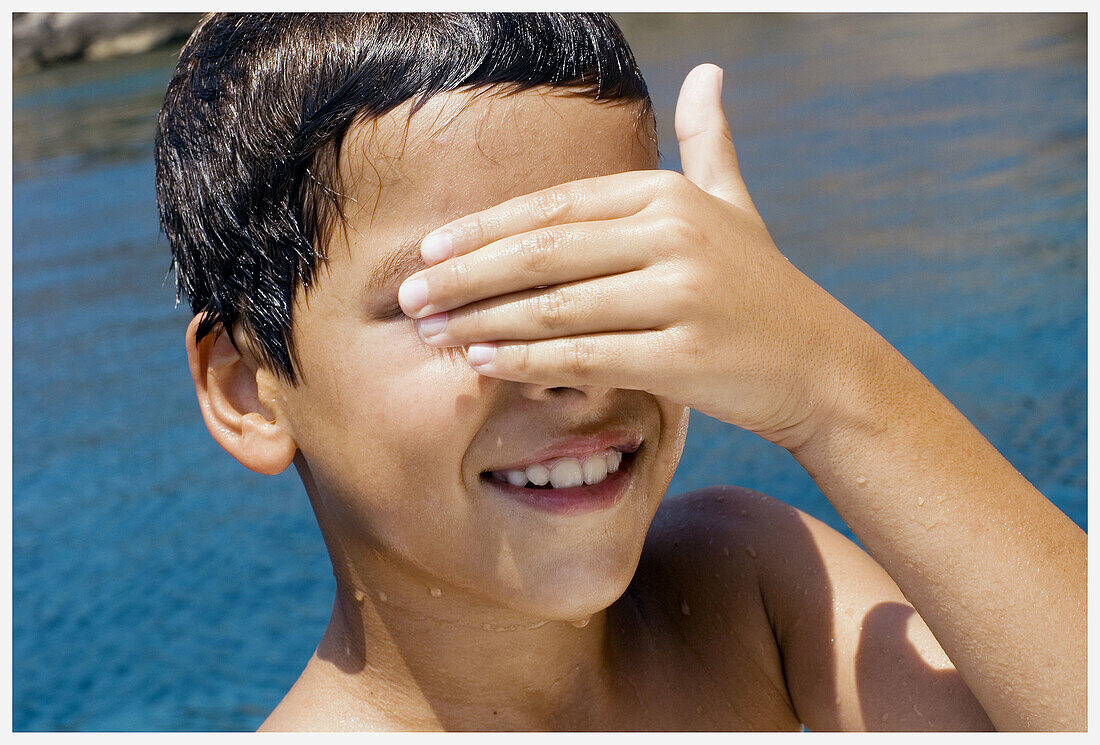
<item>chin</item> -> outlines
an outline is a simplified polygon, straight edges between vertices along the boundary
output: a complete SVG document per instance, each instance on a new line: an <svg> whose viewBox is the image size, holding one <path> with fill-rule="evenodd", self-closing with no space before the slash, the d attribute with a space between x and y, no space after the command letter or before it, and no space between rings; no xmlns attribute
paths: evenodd
<svg viewBox="0 0 1100 745"><path fill-rule="evenodd" d="M508 604L519 611L540 619L573 621L585 619L608 608L624 593L632 580L640 559L641 541L635 546L604 547L566 556L544 557L539 561L529 563L526 571L521 574Z"/></svg>

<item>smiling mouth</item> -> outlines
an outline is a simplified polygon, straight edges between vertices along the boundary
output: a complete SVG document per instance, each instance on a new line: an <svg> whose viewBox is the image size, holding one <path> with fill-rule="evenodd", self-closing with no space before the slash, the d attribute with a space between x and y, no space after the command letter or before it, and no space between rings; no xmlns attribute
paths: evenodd
<svg viewBox="0 0 1100 745"><path fill-rule="evenodd" d="M481 474L482 480L491 480L530 490L547 490L570 489L601 484L621 470L625 470L635 457L635 450L608 448L584 457L561 457L531 464L524 467L497 471L486 471Z"/></svg>

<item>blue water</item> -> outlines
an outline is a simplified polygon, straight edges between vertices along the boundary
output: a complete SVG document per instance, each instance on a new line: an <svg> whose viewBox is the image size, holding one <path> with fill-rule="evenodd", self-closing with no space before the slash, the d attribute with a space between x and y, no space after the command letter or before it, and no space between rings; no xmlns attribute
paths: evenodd
<svg viewBox="0 0 1100 745"><path fill-rule="evenodd" d="M157 229L151 154L153 122L171 70L170 52L81 65L15 78L13 110L13 727L17 730L230 730L255 728L292 684L318 640L328 618L333 582L321 539L297 476L261 477L244 470L211 440L199 417L182 344L188 314L174 305L166 242ZM678 167L670 121L679 81L695 62L713 60L726 69L726 102L747 183L778 245L793 262L876 328L922 370L1031 481L1086 529L1086 38L1084 16L874 16L621 17L654 94L666 167ZM671 493L722 482L757 487L848 532L816 487L785 451L721 423L697 415Z"/></svg>

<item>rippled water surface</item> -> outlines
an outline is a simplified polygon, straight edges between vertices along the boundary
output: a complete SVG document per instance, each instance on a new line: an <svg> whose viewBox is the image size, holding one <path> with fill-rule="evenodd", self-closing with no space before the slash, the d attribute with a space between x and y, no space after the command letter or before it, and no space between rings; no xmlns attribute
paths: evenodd
<svg viewBox="0 0 1100 745"><path fill-rule="evenodd" d="M76 65L17 78L14 83L13 246L13 725L16 730L249 729L256 727L294 681L326 626L333 582L322 543L297 476L261 477L244 470L210 439L199 417L181 343L188 315L173 304L166 240L158 235L151 157L153 123L170 73L171 53ZM620 19L652 86L667 167L679 167L670 121L679 81L696 62L715 61L726 69L726 102L747 183L778 245L793 262L876 328L922 370L1022 472L1080 525L1086 528L1086 37L1083 16L625 16ZM671 494L714 483L738 483L768 492L844 529L830 505L786 452L706 417L696 417Z"/></svg>

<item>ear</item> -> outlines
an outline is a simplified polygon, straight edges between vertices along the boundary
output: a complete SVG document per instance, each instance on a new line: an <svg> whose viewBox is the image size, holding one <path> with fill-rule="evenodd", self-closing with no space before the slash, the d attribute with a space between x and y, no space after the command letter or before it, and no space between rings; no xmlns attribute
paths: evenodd
<svg viewBox="0 0 1100 745"><path fill-rule="evenodd" d="M211 435L225 450L250 470L269 475L278 474L288 467L297 452L297 446L285 423L261 401L261 383L270 390L270 381L260 378L273 375L250 359L246 359L234 346L224 329L218 328L208 334L200 341L196 341L196 330L203 317L200 313L190 322L186 334L186 345L190 369L203 418Z"/></svg>

